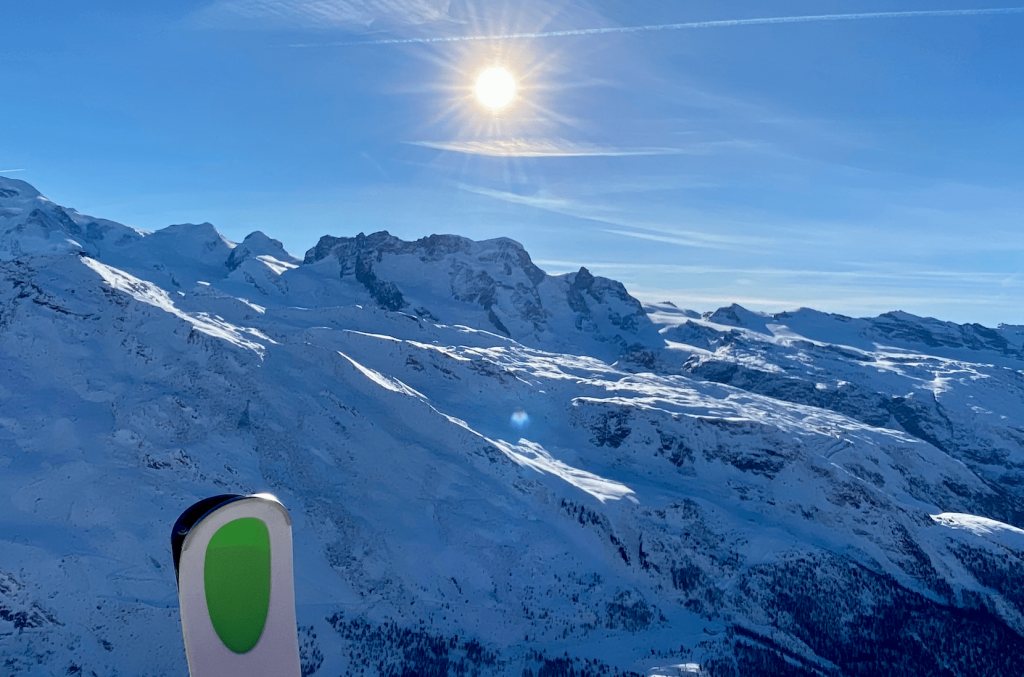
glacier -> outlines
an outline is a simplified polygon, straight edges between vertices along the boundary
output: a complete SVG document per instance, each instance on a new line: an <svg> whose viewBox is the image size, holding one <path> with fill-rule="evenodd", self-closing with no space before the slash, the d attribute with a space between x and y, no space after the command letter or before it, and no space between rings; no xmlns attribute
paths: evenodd
<svg viewBox="0 0 1024 677"><path fill-rule="evenodd" d="M0 177L0 662L5 675L181 675L187 672L168 535L181 510L210 494L273 492L293 514L298 627L305 675L707 675L1020 675L1024 635L1024 327L955 324L896 311L873 318L851 318L807 309L768 315L733 306L706 313L637 301L622 284L586 271L548 276L515 240L433 235L408 243L385 232L323 238L300 259L262 232L231 243L210 224L186 224L145 232L59 206L25 182Z"/></svg>

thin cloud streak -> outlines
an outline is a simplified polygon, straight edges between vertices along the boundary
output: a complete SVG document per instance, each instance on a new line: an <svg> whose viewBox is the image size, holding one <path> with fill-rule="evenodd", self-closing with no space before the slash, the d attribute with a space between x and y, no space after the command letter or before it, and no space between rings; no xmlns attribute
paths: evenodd
<svg viewBox="0 0 1024 677"><path fill-rule="evenodd" d="M195 13L193 17L201 26L212 27L225 24L230 25L240 22L253 22L304 28L356 25L366 26L379 21L395 25L416 25L448 19L447 2L443 0L219 0Z"/></svg>
<svg viewBox="0 0 1024 677"><path fill-rule="evenodd" d="M691 290L663 289L639 287L629 289L629 293L643 303L656 304L668 300L683 308L695 304L701 304L705 307L724 307L735 303L754 311L774 313L803 308L817 309L830 308L819 312L857 316L874 315L914 306L925 308L930 305L944 303L969 308L975 304L992 307L1014 307L1016 300L997 297L956 297L944 298L929 296L911 296L895 294L845 295L838 289L832 296L818 291L818 296L793 296L789 298L746 296L724 292L695 292ZM918 310L912 313L923 317L932 310ZM944 319L949 319L948 312L943 314Z"/></svg>
<svg viewBox="0 0 1024 677"><path fill-rule="evenodd" d="M630 230L602 229L606 232L669 242L700 248L732 251L751 250L766 243L765 238L714 234L674 229L668 229L658 224L645 223L620 217L620 211L579 202L575 200L543 195L528 196L465 184L457 184L461 190L510 203L536 208L575 218L579 218L619 227L668 233L662 236Z"/></svg>
<svg viewBox="0 0 1024 677"><path fill-rule="evenodd" d="M495 35L403 38L355 42L310 43L289 45L297 48L335 46L416 44L498 40L533 39L680 30L727 27L805 23L834 21L849 21L879 19L980 16L1020 14L1024 13L1024 8L980 8L976 9L903 11L796 16L725 20L652 25L597 28Z"/></svg>
<svg viewBox="0 0 1024 677"><path fill-rule="evenodd" d="M709 249L736 250L745 249L764 242L764 238L714 236L691 232L681 232L670 234L659 234L643 232L632 230L608 229L602 229L603 232L635 238L677 245Z"/></svg>
<svg viewBox="0 0 1024 677"><path fill-rule="evenodd" d="M1012 275L974 271L891 271L846 271L803 269L753 268L736 268L715 266L645 263L610 263L580 262L558 260L536 259L535 263L540 266L547 266L574 271L582 265L592 269L600 269L645 272L656 271L664 273L697 274L703 275L716 274L754 276L760 275L780 277L815 277L838 278L845 280L886 280L953 281L988 285L999 283L1005 286L1024 286L1024 280Z"/></svg>
<svg viewBox="0 0 1024 677"><path fill-rule="evenodd" d="M5 170L0 170L0 173L8 173L25 171L25 169L9 169Z"/></svg>
<svg viewBox="0 0 1024 677"><path fill-rule="evenodd" d="M424 141L408 142L412 145L440 150L493 157L613 157L685 154L686 150L675 148L619 148L572 142L561 139L528 140L520 139L487 141Z"/></svg>
<svg viewBox="0 0 1024 677"><path fill-rule="evenodd" d="M513 193L463 184L458 184L459 189L471 193L500 200L508 203L522 205L568 215L590 218L581 215L574 201L553 196L548 197L536 195L532 196L524 196Z"/></svg>

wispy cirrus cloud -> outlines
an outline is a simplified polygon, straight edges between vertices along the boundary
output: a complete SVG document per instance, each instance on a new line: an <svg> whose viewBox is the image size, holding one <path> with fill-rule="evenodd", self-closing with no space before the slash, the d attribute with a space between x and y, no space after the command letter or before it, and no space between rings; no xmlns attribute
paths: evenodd
<svg viewBox="0 0 1024 677"><path fill-rule="evenodd" d="M1001 272L898 269L837 270L821 269L773 268L758 266L740 267L713 265L664 264L646 262L638 263L579 261L552 259L534 259L536 265L549 266L553 269L575 271L582 265L594 269L622 271L629 273L655 272L661 275L719 275L749 278L762 276L776 278L812 278L833 280L837 284L849 284L853 282L904 282L908 281L943 284L950 279L965 285L972 284L1004 287L1024 287L1024 278L1018 274L1008 274Z"/></svg>
<svg viewBox="0 0 1024 677"><path fill-rule="evenodd" d="M463 184L459 184L459 188L464 191L514 204L522 205L572 215L578 215L570 212L580 211L581 205L575 201L567 198L563 198L548 194L522 195L510 192Z"/></svg>
<svg viewBox="0 0 1024 677"><path fill-rule="evenodd" d="M603 229L603 232L632 238L691 247L715 249L736 249L749 248L768 242L765 238L729 235L720 235L693 231L653 232L642 225L629 230L610 228Z"/></svg>
<svg viewBox="0 0 1024 677"><path fill-rule="evenodd" d="M646 302L674 301L679 307L706 309L738 303L753 310L773 312L808 307L855 316L871 316L896 309L963 322L983 321L991 326L1020 317L1020 294L1024 286L1024 275L982 270L953 271L909 267L905 264L892 263L862 269L860 264L851 264L847 269L770 267L754 263L750 265L666 263L552 259L538 257L533 261L550 274L573 272L585 265L593 274L612 277L623 283L634 297Z"/></svg>
<svg viewBox="0 0 1024 677"><path fill-rule="evenodd" d="M412 145L453 152L496 157L586 157L590 156L613 157L691 154L704 154L700 150L666 147L626 147L604 146L555 138L546 139L501 139L474 141L420 141L408 142Z"/></svg>
<svg viewBox="0 0 1024 677"><path fill-rule="evenodd" d="M541 209L562 215L585 219L616 227L602 229L607 233L698 248L724 250L746 250L753 251L767 243L767 239L755 236L736 235L724 232L705 232L690 230L648 222L622 210L604 205L546 194L524 195L477 186L460 184L459 188L465 191L510 203Z"/></svg>
<svg viewBox="0 0 1024 677"><path fill-rule="evenodd" d="M1024 8L970 8L966 9L899 11L751 18L635 26L613 26L609 27L485 35L407 38L397 38L358 42L336 42L323 45L291 45L295 47L379 45L419 43L417 44L493 40L534 39L647 32L676 31L698 29L826 22L895 19L983 16L1017 14L1024 13Z"/></svg>
<svg viewBox="0 0 1024 677"><path fill-rule="evenodd" d="M270 27L305 28L328 28L344 26L367 26L377 23L389 25L416 25L448 19L449 0L217 0L194 14L193 19L199 24L208 27L243 25Z"/></svg>
<svg viewBox="0 0 1024 677"><path fill-rule="evenodd" d="M697 310L723 307L736 303L751 310L766 312L792 311L801 308L811 308L854 317L871 317L894 310L914 308L913 313L922 316L940 317L957 322L977 322L979 307L997 317L981 321L988 326L998 326L1000 313L1004 316L1010 311L1010 318L1017 307L1016 300L1002 297L971 295L941 297L925 294L887 293L883 290L871 289L855 289L824 287L812 290L802 289L772 288L769 294L740 293L733 288L688 290L626 284L631 294L643 303L659 303L666 300L674 302L678 306Z"/></svg>

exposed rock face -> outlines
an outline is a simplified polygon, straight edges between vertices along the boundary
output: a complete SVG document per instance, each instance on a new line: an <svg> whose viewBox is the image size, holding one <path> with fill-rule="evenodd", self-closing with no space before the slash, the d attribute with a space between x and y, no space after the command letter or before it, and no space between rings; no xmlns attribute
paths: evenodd
<svg viewBox="0 0 1024 677"><path fill-rule="evenodd" d="M950 322L942 322L929 318L922 318L900 312L884 313L873 321L871 335L882 337L888 342L902 342L932 347L965 348L970 350L987 351L994 351L1021 358L1022 354L1019 346L1012 346L1007 339L996 330L973 324L958 325Z"/></svg>
<svg viewBox="0 0 1024 677"><path fill-rule="evenodd" d="M900 312L888 313L874 319L855 319L804 310L773 315L755 314L735 305L705 315L704 319L686 318L663 330L663 335L675 341L714 352L689 358L683 369L692 375L779 400L834 411L872 426L901 430L967 464L990 487L984 497L951 485L957 510L988 515L1015 526L1024 527L1024 493L1021 489L1020 457L1014 452L1024 437L1006 418L989 415L971 400L990 400L999 391L1015 402L1024 394L1024 380L1018 370L1023 359L1018 328L1006 326L995 329L941 322ZM989 387L958 392L957 384L992 383Z"/></svg>
<svg viewBox="0 0 1024 677"><path fill-rule="evenodd" d="M621 283L591 275L584 267L579 273L558 277L549 276L535 266L521 244L504 237L479 243L455 235L433 235L409 243L383 232L349 238L324 236L305 256L304 263L311 266L326 261L336 262L341 280L353 274L377 307L391 311L413 310L417 315L443 322L485 328L525 344L543 347L583 343L602 357L630 356L634 361L652 360L638 352L661 345L639 302L630 296Z"/></svg>
<svg viewBox="0 0 1024 677"><path fill-rule="evenodd" d="M378 306L385 310L398 311L409 305L404 299L398 287L392 282L383 281L377 278L373 271L373 265L369 257L357 254L354 266L355 277L367 290Z"/></svg>

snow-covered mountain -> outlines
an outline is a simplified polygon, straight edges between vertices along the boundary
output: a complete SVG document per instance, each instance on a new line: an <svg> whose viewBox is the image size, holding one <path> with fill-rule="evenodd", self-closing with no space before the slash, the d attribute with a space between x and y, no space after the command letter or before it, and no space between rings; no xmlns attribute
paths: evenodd
<svg viewBox="0 0 1024 677"><path fill-rule="evenodd" d="M973 675L1020 675L1024 636L1024 328L950 324L899 312L858 320L809 310L767 316L734 306L703 315L664 304L642 307L621 284L588 273L547 276L512 239L477 242L446 234L405 242L386 233L324 238L300 260L262 232L230 243L209 224L172 226L150 234L57 206L25 183L0 177L0 663L4 675L183 675L186 669L168 536L172 522L192 501L216 493L272 491L292 510L300 639L305 675Z"/></svg>

